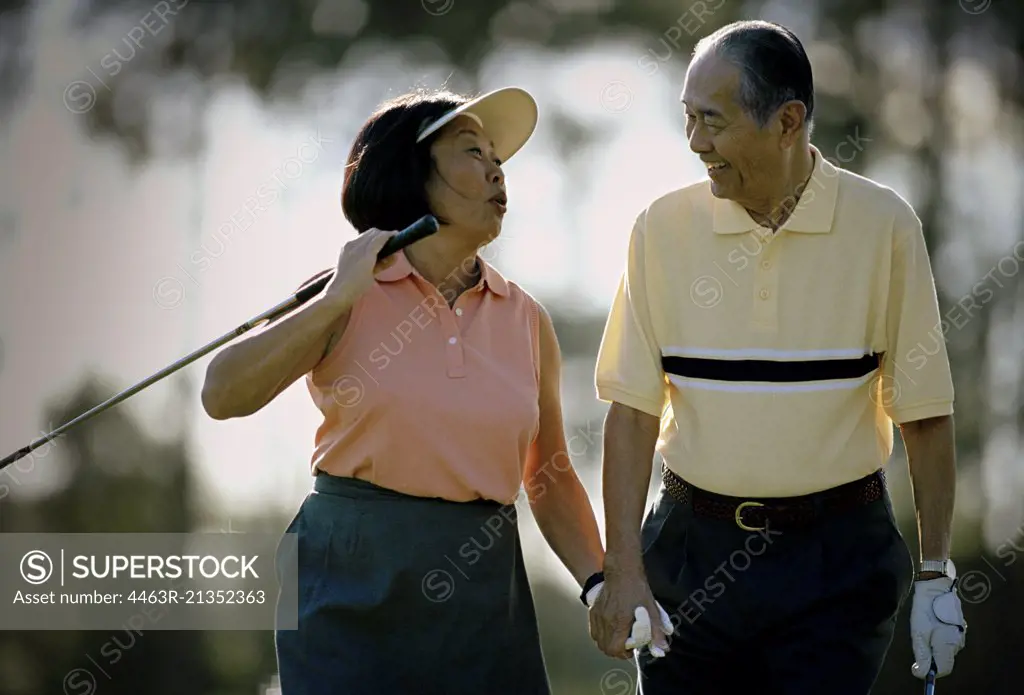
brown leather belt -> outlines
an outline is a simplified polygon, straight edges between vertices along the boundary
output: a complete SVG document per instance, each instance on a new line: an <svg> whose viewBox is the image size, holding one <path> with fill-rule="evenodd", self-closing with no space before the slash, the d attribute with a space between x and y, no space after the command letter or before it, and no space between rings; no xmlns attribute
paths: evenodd
<svg viewBox="0 0 1024 695"><path fill-rule="evenodd" d="M885 493L885 477L882 469L861 479L822 491L796 497L750 498L728 496L696 488L663 466L662 476L666 491L680 504L692 504L695 516L734 521L742 530L757 531L768 527L779 528L807 526L826 517L861 507L881 499Z"/></svg>

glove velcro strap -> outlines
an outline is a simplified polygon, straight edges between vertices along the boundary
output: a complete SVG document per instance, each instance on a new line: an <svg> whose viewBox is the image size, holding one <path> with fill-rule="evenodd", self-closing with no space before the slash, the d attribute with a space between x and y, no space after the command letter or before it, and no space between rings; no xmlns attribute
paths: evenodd
<svg viewBox="0 0 1024 695"><path fill-rule="evenodd" d="M961 603L954 590L941 594L935 597L932 602L932 610L936 618L944 624L957 626L963 629L967 626L966 621L963 615Z"/></svg>

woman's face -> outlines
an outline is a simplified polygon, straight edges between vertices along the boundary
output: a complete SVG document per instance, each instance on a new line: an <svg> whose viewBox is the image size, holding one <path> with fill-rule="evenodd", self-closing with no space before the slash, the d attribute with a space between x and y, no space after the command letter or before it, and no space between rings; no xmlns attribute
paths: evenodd
<svg viewBox="0 0 1024 695"><path fill-rule="evenodd" d="M486 131L472 117L460 116L445 127L430 149L436 167L427 184L427 193L431 209L454 226L472 234L474 242L482 245L495 238L500 232L507 201L504 176Z"/></svg>

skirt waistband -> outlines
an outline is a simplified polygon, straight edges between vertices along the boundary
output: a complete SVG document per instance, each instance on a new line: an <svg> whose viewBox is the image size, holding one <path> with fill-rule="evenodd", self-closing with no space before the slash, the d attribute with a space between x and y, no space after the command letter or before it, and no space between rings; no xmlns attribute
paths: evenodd
<svg viewBox="0 0 1024 695"><path fill-rule="evenodd" d="M465 502L458 502L442 498L415 496L380 486L365 480L344 476L335 476L319 470L315 474L314 489L317 493L360 500L401 501L426 505L470 507L479 507L496 510L506 506L494 500L481 499Z"/></svg>

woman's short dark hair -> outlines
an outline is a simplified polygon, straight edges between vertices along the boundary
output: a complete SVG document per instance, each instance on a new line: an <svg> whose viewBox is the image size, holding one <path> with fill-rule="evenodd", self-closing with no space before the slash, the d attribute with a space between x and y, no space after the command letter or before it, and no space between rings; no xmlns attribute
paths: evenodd
<svg viewBox="0 0 1024 695"><path fill-rule="evenodd" d="M341 197L343 213L359 234L373 227L385 230L401 230L426 214L435 214L429 207L426 186L434 167L429 148L441 131L435 132L418 144L416 139L422 129L470 98L444 90L438 91L417 90L389 100L381 105L368 119L355 138L346 164Z"/></svg>

